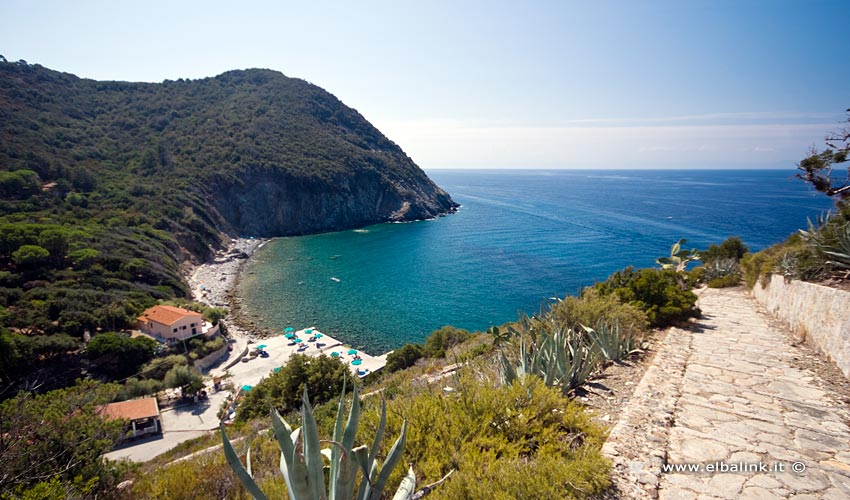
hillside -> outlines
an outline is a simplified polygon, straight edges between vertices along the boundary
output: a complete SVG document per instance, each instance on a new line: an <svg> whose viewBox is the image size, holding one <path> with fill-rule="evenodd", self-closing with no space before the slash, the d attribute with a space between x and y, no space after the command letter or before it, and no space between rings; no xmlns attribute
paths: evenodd
<svg viewBox="0 0 850 500"><path fill-rule="evenodd" d="M180 274L182 262L207 260L226 236L283 236L345 229L374 223L429 218L453 211L456 206L447 193L431 182L404 152L355 111L318 86L268 70L231 71L213 78L146 83L102 82L0 58L0 302L3 324L29 334L68 334L79 339L85 330L113 330L127 326L138 312L158 299L185 296L187 291ZM29 353L42 362L45 356Z"/></svg>

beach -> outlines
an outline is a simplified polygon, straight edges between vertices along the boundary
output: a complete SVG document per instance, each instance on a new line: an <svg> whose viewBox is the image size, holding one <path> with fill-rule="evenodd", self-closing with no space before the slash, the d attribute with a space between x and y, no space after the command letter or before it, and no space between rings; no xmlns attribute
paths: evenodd
<svg viewBox="0 0 850 500"><path fill-rule="evenodd" d="M228 334L234 341L233 349L227 358L209 372L213 375L223 375L225 371L232 375L237 387L244 385L254 385L263 377L271 373L273 369L281 366L295 353L316 356L323 354L339 356L340 360L350 367L354 374L361 377L380 369L386 364L386 355L372 356L357 350L358 359L355 365L353 349L331 335L320 331L320 327L294 328L290 334L301 340L296 343L285 337L283 331L271 332L255 325L241 314L238 288L240 277L251 256L270 240L250 238L232 239L226 250L218 251L214 260L191 269L187 276L194 300L210 306L226 308L228 313L224 320ZM248 348L247 362L240 362L226 370L224 368ZM266 345L264 349L270 356L264 357L249 355L262 345ZM320 334L318 339L310 340L315 334Z"/></svg>
<svg viewBox="0 0 850 500"><path fill-rule="evenodd" d="M213 261L196 266L187 273L187 280L191 289L193 300L210 306L228 309L228 314L225 319L228 335L236 339L243 337L254 336L259 333L254 331L251 324L239 316L238 290L239 278L243 268L255 251L267 243L268 239L240 238L233 239L225 250L217 252Z"/></svg>

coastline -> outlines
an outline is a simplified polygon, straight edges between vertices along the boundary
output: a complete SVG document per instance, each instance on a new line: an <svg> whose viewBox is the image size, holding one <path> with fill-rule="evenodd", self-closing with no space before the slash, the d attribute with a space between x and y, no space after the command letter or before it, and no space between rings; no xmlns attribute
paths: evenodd
<svg viewBox="0 0 850 500"><path fill-rule="evenodd" d="M228 313L224 320L227 327L228 335L232 337L248 337L258 335L257 327L243 316L241 312L241 301L238 296L238 286L245 266L256 251L271 240L267 238L238 238L230 240L226 248L216 253L214 260L190 268L186 274L186 280L189 284L193 300L214 307L226 308Z"/></svg>
<svg viewBox="0 0 850 500"><path fill-rule="evenodd" d="M231 240L226 249L217 252L215 260L194 267L188 270L186 278L191 288L193 300L215 307L227 307L228 313L224 319L227 329L227 335L236 341L234 353L250 348L253 339L261 339L270 357L261 363L252 355L248 360L253 362L247 365L240 363L226 370L220 365L212 368L211 373L229 372L243 385L254 385L267 375L274 366L282 366L296 352L311 356L317 356L322 354L335 355L349 367L355 375L362 377L379 370L385 365L388 352L374 356L358 350L356 364L351 356L353 349L343 341L322 332L315 326L294 332L296 336L306 341L312 332L321 333L323 340L309 340L305 342L302 350L279 332L273 332L256 324L244 316L238 294L238 286L246 265L257 250L271 239L239 238Z"/></svg>

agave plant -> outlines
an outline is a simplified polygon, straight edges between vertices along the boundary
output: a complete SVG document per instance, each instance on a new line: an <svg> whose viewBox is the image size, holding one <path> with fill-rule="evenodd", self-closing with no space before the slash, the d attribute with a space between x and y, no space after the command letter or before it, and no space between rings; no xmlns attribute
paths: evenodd
<svg viewBox="0 0 850 500"><path fill-rule="evenodd" d="M596 350L602 357L609 361L617 361L628 355L637 351L635 344L635 338L631 329L623 331L619 323L617 322L611 324L599 323L595 329L584 326L586 336L589 341L591 348Z"/></svg>
<svg viewBox="0 0 850 500"><path fill-rule="evenodd" d="M739 266L738 261L734 258L718 258L705 263L704 268L705 269L703 277L705 281L709 281L713 279L720 278L730 275L739 274Z"/></svg>
<svg viewBox="0 0 850 500"><path fill-rule="evenodd" d="M686 243L686 239L680 239L679 241L671 246L670 256L657 259L656 262L663 270L672 269L678 272L684 272L688 264L693 261L700 260L700 256L696 248L689 250L680 249L682 244Z"/></svg>
<svg viewBox="0 0 850 500"><path fill-rule="evenodd" d="M850 221L831 229L829 237L825 234L825 230L830 219L830 213L817 219L817 226L808 219L808 231L803 230L799 230L800 235L821 254L826 257L826 264L845 269L850 269Z"/></svg>
<svg viewBox="0 0 850 500"><path fill-rule="evenodd" d="M596 352L592 349L570 328L558 327L550 331L543 332L533 340L527 340L525 336L520 336L519 356L510 357L503 352L500 353L500 373L502 381L509 384L528 375L538 375L547 386L560 387L563 393L568 393L585 382L594 369L598 366L599 358Z"/></svg>
<svg viewBox="0 0 850 500"><path fill-rule="evenodd" d="M364 445L354 446L361 411L356 385L353 391L353 402L346 422L344 416L344 402L345 388L339 403L333 438L329 449L322 449L317 426L306 390L303 395L301 415L302 427L294 430L275 409L271 410L272 428L281 450L280 468L291 500L379 500L391 473L401 460L406 439L406 420L402 425L400 435L390 450L380 469L377 458L386 425L386 405L383 401L380 422L371 449ZM255 500L267 499L252 477L249 448L246 457L246 466L242 464L227 436L223 423L221 431L225 455L228 462L240 481ZM411 466L392 499L395 500L416 500L422 498L450 476L452 471L440 480L415 492L416 482L414 471ZM360 483L355 495L355 489L358 472L362 472ZM329 468L324 465L325 457L329 460ZM326 470L328 483L326 490L325 479Z"/></svg>

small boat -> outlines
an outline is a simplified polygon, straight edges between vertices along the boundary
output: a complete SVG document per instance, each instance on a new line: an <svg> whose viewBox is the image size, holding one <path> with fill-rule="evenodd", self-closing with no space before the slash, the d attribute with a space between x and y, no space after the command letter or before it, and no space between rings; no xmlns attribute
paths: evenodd
<svg viewBox="0 0 850 500"><path fill-rule="evenodd" d="M335 277L334 277L329 278L333 281L338 282L342 281L339 278Z"/></svg>
<svg viewBox="0 0 850 500"><path fill-rule="evenodd" d="M671 216L666 217L667 220L671 220L674 218Z"/></svg>

